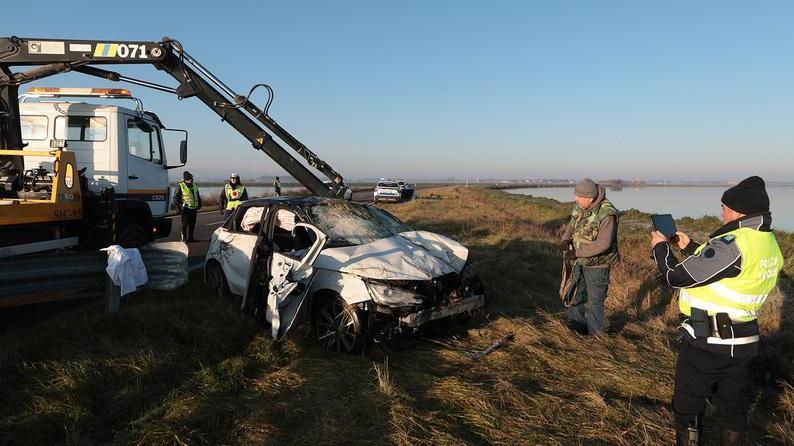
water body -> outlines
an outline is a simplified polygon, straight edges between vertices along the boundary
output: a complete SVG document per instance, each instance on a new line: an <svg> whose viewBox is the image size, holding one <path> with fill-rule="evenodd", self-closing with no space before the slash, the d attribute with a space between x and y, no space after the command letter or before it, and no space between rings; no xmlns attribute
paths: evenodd
<svg viewBox="0 0 794 446"><path fill-rule="evenodd" d="M706 216L719 216L721 212L720 201L726 187L660 187L626 188L619 190L607 190L607 196L618 209L627 210L632 208L649 213L670 213L676 218L687 216L695 218ZM773 220L773 228L789 231L794 231L794 186L768 186L767 191L770 197L771 209ZM505 192L551 198L565 202L573 201L574 187L553 187L551 188L527 188L506 190Z"/></svg>

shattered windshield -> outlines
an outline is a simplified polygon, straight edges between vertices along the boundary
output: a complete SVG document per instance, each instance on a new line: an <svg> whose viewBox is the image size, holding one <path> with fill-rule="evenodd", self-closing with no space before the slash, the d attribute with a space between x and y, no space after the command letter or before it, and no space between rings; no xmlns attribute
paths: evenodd
<svg viewBox="0 0 794 446"><path fill-rule="evenodd" d="M377 208L364 206L344 201L329 201L315 204L309 207L307 211L313 223L328 236L327 246L332 247L359 245L373 242L380 239L389 237L414 229Z"/></svg>

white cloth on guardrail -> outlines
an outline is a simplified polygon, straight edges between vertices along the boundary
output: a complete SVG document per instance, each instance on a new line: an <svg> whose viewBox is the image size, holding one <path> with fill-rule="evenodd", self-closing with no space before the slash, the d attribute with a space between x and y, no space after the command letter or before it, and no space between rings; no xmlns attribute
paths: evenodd
<svg viewBox="0 0 794 446"><path fill-rule="evenodd" d="M106 270L113 283L121 288L121 297L134 291L139 287L148 283L148 277L145 266L141 257L139 250L135 248L129 248L125 249L118 245L112 245L101 250L106 252L108 256L108 262Z"/></svg>

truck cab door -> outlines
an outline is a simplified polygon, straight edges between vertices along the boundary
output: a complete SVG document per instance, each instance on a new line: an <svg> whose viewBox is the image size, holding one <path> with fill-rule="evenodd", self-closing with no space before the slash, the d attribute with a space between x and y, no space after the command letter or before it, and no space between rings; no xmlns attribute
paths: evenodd
<svg viewBox="0 0 794 446"><path fill-rule="evenodd" d="M301 246L288 252L283 250L274 250L270 260L270 279L268 285L268 293L266 313L266 319L271 325L271 337L280 342L294 323L300 313L301 308L311 287L314 276L313 264L317 259L325 245L327 236L315 226L305 223L296 223L292 231L293 237L306 241L307 247Z"/></svg>
<svg viewBox="0 0 794 446"><path fill-rule="evenodd" d="M128 198L139 199L147 203L154 217L165 216L168 210L169 184L167 171L165 167L160 129L157 124L137 116L123 115L126 120L120 128L126 132L126 150L120 149L120 156L127 158L127 187L126 194Z"/></svg>

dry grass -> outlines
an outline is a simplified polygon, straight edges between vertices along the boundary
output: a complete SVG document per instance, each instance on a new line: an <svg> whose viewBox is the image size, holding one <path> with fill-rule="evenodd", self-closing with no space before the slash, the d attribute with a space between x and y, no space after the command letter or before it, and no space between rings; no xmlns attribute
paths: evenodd
<svg viewBox="0 0 794 446"><path fill-rule="evenodd" d="M54 325L3 339L0 345L0 444L373 444L428 445L488 444L517 445L653 445L670 444L670 411L674 355L670 347L677 298L657 284L649 255L646 216L631 210L622 219L620 246L625 260L613 270L608 306L609 337L586 339L567 331L557 295L560 259L556 241L570 207L553 201L478 189L444 188L423 192L417 201L387 207L390 211L417 226L450 235L466 244L492 295L488 322L452 330L442 341L457 348L446 348L414 338L398 339L364 357L331 355L318 350L303 327L277 348L266 340L264 330L227 303L212 300L194 277L188 288L172 295L150 294L126 305L119 315L94 314L77 316ZM785 278L763 313L764 351L754 367L750 423L753 444L794 444L794 337L791 282ZM469 350L481 350L511 331L515 340L480 360L471 360ZM712 220L688 220L680 223L691 232L703 234L715 226ZM791 277L794 240L790 234L781 235Z"/></svg>

